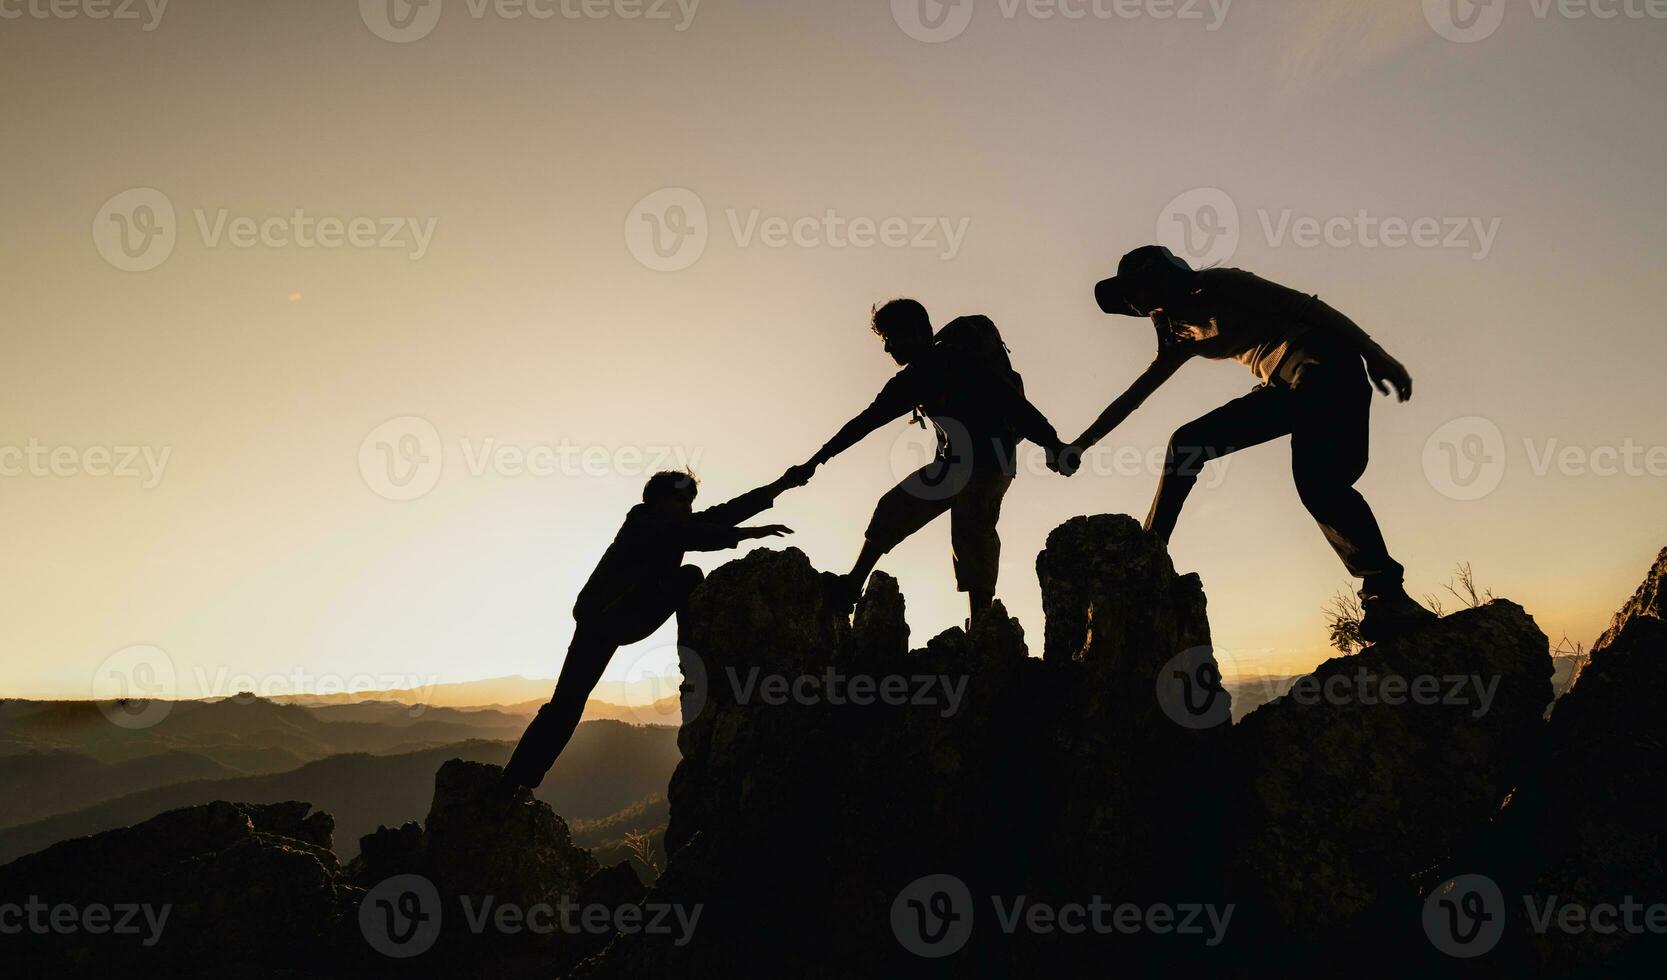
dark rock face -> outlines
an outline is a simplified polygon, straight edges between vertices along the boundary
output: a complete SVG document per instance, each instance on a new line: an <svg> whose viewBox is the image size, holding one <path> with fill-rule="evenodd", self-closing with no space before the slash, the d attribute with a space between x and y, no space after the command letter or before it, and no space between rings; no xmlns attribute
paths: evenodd
<svg viewBox="0 0 1667 980"><path fill-rule="evenodd" d="M1113 963L1151 969L1263 972L1324 958L1292 949L1380 923L1367 909L1417 899L1412 880L1490 818L1513 785L1550 695L1547 642L1522 609L1504 602L1449 618L1424 636L1331 662L1318 673L1479 674L1488 691L1488 707L1436 703L1429 710L1286 701L1264 707L1238 728L1230 727L1198 577L1177 574L1163 548L1128 517L1100 516L1071 520L1053 532L1037 563L1048 618L1043 658L1029 658L1021 628L998 607L968 634L952 629L910 652L896 583L876 574L851 626L821 606L816 572L801 553L757 551L712 573L680 621L680 643L693 651L704 680L699 714L684 723L671 795L670 862L648 901L704 906L699 933L684 947L648 936L620 937L576 976L731 975L758 970L802 976L889 975L941 968L951 975L1072 975ZM1229 929L1219 946L1195 937L1004 929L994 903L1018 897L1053 908L1100 899L1110 906L1209 906L1256 923L1254 934ZM947 677L965 688L953 712L940 703L832 704L818 694L773 702L760 696L768 679L830 676ZM950 874L963 890L973 927L956 952L940 960L919 957L906 942L913 882ZM1259 853L1228 858L1224 840ZM1425 944L1415 922L1401 945Z"/></svg>
<svg viewBox="0 0 1667 980"><path fill-rule="evenodd" d="M581 884L599 869L589 853L574 846L567 824L547 805L532 798L531 793L517 793L507 800L496 788L503 770L493 765L453 760L441 767L436 777L435 797L427 818L423 851L434 880L445 890L465 894L498 896L501 900L527 905L566 895L576 895Z"/></svg>
<svg viewBox="0 0 1667 980"><path fill-rule="evenodd" d="M1276 920L1281 929L1312 936L1330 935L1405 882L1409 874L1439 862L1494 815L1533 761L1533 747L1552 693L1546 638L1520 606L1497 601L1447 617L1411 638L1377 644L1357 654L1329 659L1282 697L1251 713L1233 730L1233 760L1222 776L1236 783L1228 820L1229 868L1238 895Z"/></svg>
<svg viewBox="0 0 1667 980"><path fill-rule="evenodd" d="M557 915L562 904L634 907L644 888L625 864L601 871L589 853L573 845L565 823L526 791L499 791L499 767L453 759L440 768L427 826L384 827L363 839L361 856L344 870L331 850L333 822L304 803L254 805L219 802L165 813L141 824L63 843L0 868L0 905L36 903L77 909L129 905L151 910L134 915L135 936L49 930L5 936L6 961L42 975L71 968L78 973L237 977L410 976L452 977L481 971L502 976L549 977L604 946L612 930L499 928L495 910L510 905L523 915L543 903ZM386 899L390 915L407 908L385 882L421 881L416 911L437 933L418 947L389 941L382 908L364 905ZM472 928L466 902L482 924Z"/></svg>
<svg viewBox="0 0 1667 980"><path fill-rule="evenodd" d="M167 813L134 827L67 842L0 868L0 903L147 903L169 909L155 948L106 936L4 936L6 959L31 975L78 972L237 976L688 976L1097 975L1112 970L1168 975L1572 975L1647 970L1663 961L1660 935L1532 929L1523 905L1667 902L1664 853L1667 639L1661 596L1667 551L1600 641L1582 679L1545 722L1552 666L1544 636L1522 608L1499 600L1324 665L1234 725L1212 650L1203 589L1128 517L1096 516L1062 524L1036 562L1048 618L1042 657L1031 657L1020 625L1001 608L913 649L897 582L876 573L851 622L824 604L821 578L801 552L758 550L711 573L679 620L685 663L683 759L671 781L666 873L646 892L626 863L601 869L548 806L498 787L498 768L454 759L439 770L427 824L378 829L344 870L330 853L331 819L299 803L259 806L219 803ZM1460 891L1458 875L1480 876L1503 897L1485 909L1503 924L1484 957L1455 958L1429 911ZM595 928L507 929L495 911L567 904L619 914Z"/></svg>
<svg viewBox="0 0 1667 980"><path fill-rule="evenodd" d="M1561 975L1650 969L1657 976L1667 964L1667 935L1657 931L1537 928L1526 904L1531 900L1539 916L1550 906L1585 910L1636 902L1646 906L1667 902L1667 713L1661 708L1661 692L1667 689L1667 609L1663 598L1667 550L1662 551L1640 586L1593 647L1590 660L1571 691L1557 703L1543 736L1542 763L1515 795L1492 831L1467 861L1454 863L1451 873L1480 872L1500 882L1509 927L1494 956L1522 970Z"/></svg>
<svg viewBox="0 0 1667 980"><path fill-rule="evenodd" d="M72 910L56 925L50 911L40 914L50 931L25 930L3 938L9 974L14 976L43 975L67 968L90 969L102 964L115 971L194 973L210 962L225 976L287 975L281 964L292 963L296 976L306 974L294 951L323 956L347 949L355 893L341 879L331 845L332 821L326 813L310 814L307 803L252 805L219 802L165 813L132 827L68 841L0 868L0 905L35 903Z"/></svg>

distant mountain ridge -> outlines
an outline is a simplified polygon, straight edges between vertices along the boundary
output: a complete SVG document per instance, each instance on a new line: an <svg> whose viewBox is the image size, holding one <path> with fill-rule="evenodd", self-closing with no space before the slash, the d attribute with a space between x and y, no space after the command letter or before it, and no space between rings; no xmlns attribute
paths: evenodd
<svg viewBox="0 0 1667 980"><path fill-rule="evenodd" d="M62 841L133 824L165 811L227 799L263 804L304 798L333 814L341 830L340 845L355 849L359 837L384 824L395 826L420 817L430 797L434 771L450 757L502 765L513 747L508 741L469 740L395 755L339 754L307 763L291 771L215 779L196 779L141 790L71 812L0 830L0 864ZM570 746L538 792L538 797L580 820L606 819L662 793L678 758L675 729L603 721L582 723Z"/></svg>

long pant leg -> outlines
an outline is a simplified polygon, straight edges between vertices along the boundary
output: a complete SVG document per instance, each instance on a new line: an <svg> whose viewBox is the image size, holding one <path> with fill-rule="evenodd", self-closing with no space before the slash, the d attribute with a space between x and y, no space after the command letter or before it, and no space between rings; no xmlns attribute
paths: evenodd
<svg viewBox="0 0 1667 980"><path fill-rule="evenodd" d="M1003 499L1014 478L998 469L976 472L951 504L951 532L954 568L958 589L963 592L990 597L995 593L1001 549L998 524Z"/></svg>
<svg viewBox="0 0 1667 980"><path fill-rule="evenodd" d="M1400 588L1403 568L1390 556L1377 521L1368 503L1353 486L1366 469L1369 455L1369 419L1372 391L1357 357L1307 366L1292 393L1292 469L1299 496L1352 576L1363 579L1368 593Z"/></svg>
<svg viewBox="0 0 1667 980"><path fill-rule="evenodd" d="M644 582L596 614L596 618L578 623L551 701L542 707L522 737L506 767L506 778L529 787L537 787L564 749L580 721L585 704L618 647L648 637L680 609L703 578L699 567L685 564L668 577Z"/></svg>
<svg viewBox="0 0 1667 980"><path fill-rule="evenodd" d="M586 702L618 646L602 628L582 623L576 629L551 700L542 706L522 736L505 768L505 779L530 788L537 787L566 746L579 722Z"/></svg>
<svg viewBox="0 0 1667 980"><path fill-rule="evenodd" d="M1263 443L1290 433L1290 389L1265 385L1180 427L1171 438L1166 454L1165 466L1145 526L1167 543L1172 535L1183 505L1206 463L1236 451Z"/></svg>

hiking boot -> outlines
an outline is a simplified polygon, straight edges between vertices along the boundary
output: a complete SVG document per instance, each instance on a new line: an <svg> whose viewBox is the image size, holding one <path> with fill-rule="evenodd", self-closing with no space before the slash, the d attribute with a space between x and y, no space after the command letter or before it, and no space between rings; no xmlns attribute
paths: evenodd
<svg viewBox="0 0 1667 980"><path fill-rule="evenodd" d="M1363 615L1359 628L1362 639L1369 644L1403 635L1410 631L1435 621L1438 616L1415 601L1399 587L1373 595L1363 590L1360 594Z"/></svg>

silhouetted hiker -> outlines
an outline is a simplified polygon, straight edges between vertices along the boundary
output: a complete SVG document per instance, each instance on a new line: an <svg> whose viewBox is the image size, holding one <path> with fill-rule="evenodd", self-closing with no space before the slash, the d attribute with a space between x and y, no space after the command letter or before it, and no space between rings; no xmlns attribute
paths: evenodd
<svg viewBox="0 0 1667 980"><path fill-rule="evenodd" d="M885 386L867 409L847 423L804 466L814 468L838 455L881 426L914 409L916 422L931 418L939 439L936 457L883 496L878 502L854 567L834 588L836 600L850 609L880 557L945 512L950 513L954 568L959 590L967 593L972 618L993 603L1000 551L997 524L1003 499L1016 473L1016 443L1022 436L1046 448L1051 463L1063 446L1049 421L1024 397L1021 377L1013 370L998 329L986 316L956 318L935 335L926 309L913 299L898 299L873 309L872 328L901 369Z"/></svg>
<svg viewBox="0 0 1667 980"><path fill-rule="evenodd" d="M1191 357L1240 360L1263 382L1257 389L1177 429L1169 443L1164 471L1145 526L1167 542L1205 462L1290 434L1293 474L1298 494L1351 574L1362 580L1363 637L1371 641L1435 616L1404 593L1402 566L1389 555L1374 514L1354 485L1367 466L1371 383L1404 401L1411 397L1412 381L1406 369L1351 320L1320 300L1237 269L1194 270L1164 247L1147 245L1123 256L1116 276L1096 284L1096 299L1105 313L1152 317L1158 332L1159 352L1151 366L1069 448L1059 463L1067 476L1080 464L1080 452L1102 440Z"/></svg>
<svg viewBox="0 0 1667 980"><path fill-rule="evenodd" d="M742 522L771 507L780 492L807 482L811 470L795 466L775 482L698 513L692 510L698 484L691 473L670 471L654 474L644 487L641 503L632 507L615 538L579 594L574 607L575 630L551 701L542 707L521 738L504 770L505 782L535 788L559 756L579 722L587 700L617 648L647 638L680 609L704 577L699 567L681 564L686 551L727 551L745 540L792 534L785 526L737 527Z"/></svg>

